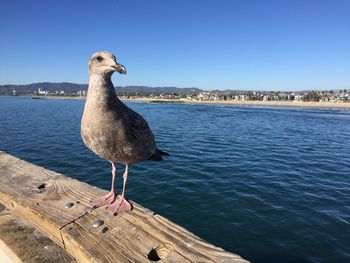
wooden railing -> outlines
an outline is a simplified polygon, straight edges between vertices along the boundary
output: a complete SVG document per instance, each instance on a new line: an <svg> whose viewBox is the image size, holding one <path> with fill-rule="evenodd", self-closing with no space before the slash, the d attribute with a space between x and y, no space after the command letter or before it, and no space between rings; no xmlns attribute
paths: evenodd
<svg viewBox="0 0 350 263"><path fill-rule="evenodd" d="M210 244L165 218L133 202L133 211L114 216L103 208L93 209L90 201L99 196L106 193L106 191L22 160L0 151L0 209L0 234L0 242L6 243L11 250L11 240L16 236L25 235L25 231L18 231L10 237L6 227L9 221L21 222L33 231L37 231L44 237L57 246L56 250L64 262L148 262L152 261L167 262L248 262L239 256ZM17 253L18 257L26 257L25 252L22 256ZM17 249L12 249L16 253Z"/></svg>

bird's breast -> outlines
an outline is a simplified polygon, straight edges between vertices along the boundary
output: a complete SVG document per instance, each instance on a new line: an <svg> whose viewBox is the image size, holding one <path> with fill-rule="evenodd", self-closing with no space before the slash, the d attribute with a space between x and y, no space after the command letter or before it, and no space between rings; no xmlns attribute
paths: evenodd
<svg viewBox="0 0 350 263"><path fill-rule="evenodd" d="M86 146L96 154L105 159L117 163L133 163L143 161L153 154L154 149L149 148L145 152L141 144L140 146L137 140L130 140L129 138L131 131L124 130L126 126L123 122L123 118L120 118L116 112L110 110L106 110L102 107L87 104L84 111L81 123L81 136Z"/></svg>

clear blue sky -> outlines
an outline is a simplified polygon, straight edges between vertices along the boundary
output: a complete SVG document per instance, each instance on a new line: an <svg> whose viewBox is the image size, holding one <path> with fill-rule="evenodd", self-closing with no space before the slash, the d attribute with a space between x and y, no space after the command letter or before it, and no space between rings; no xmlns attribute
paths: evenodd
<svg viewBox="0 0 350 263"><path fill-rule="evenodd" d="M120 63L124 64L128 72L127 76L113 75L114 85L134 85L196 87L206 89L233 89L290 90L313 89L350 89L350 0L281 0L275 1L265 0L189 1L191 0L158 1L114 0L106 1L34 0L30 1L2 0L0 4L0 84L24 84L42 81L88 83L87 62L92 53L99 50L108 50L114 53Z"/></svg>

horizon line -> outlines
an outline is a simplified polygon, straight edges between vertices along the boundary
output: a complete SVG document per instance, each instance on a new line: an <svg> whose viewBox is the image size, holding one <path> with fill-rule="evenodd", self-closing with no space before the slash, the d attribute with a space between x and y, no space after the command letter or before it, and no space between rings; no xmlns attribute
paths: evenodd
<svg viewBox="0 0 350 263"><path fill-rule="evenodd" d="M150 86L138 84L134 84L136 85L128 85L122 86L120 85L116 86L114 85L115 88L122 87L122 88L129 87L137 87L158 88L168 88L189 89L198 89L204 91L260 91L281 92L292 92L313 91L318 91L339 90L350 90L350 86L349 88L334 88L336 89L328 88L308 88L291 90L275 89L247 89L243 88L217 89L207 89L199 88L194 86L190 87L166 86ZM0 84L0 86L22 86L39 84L43 84L47 83L52 84L66 84L83 85L87 85L88 87L88 83L79 83L63 81L61 82L39 81L41 82L35 82L24 84Z"/></svg>

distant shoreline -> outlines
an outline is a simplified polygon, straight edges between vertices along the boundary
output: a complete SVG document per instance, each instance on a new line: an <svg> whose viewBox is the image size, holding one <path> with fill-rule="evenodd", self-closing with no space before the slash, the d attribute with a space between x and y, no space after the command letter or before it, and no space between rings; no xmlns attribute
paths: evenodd
<svg viewBox="0 0 350 263"><path fill-rule="evenodd" d="M203 104L226 105L249 106L262 106L285 107L298 107L321 108L341 108L345 109L350 110L350 103L345 102L308 102L274 101L236 101L232 100L222 101L209 101L181 100L148 98L142 97L144 98L132 98L134 99L119 98L123 101L130 102L156 103L165 103L188 104ZM30 96L35 98L44 99L73 99L82 100L87 97L73 97L69 96L65 97L61 96Z"/></svg>
<svg viewBox="0 0 350 263"><path fill-rule="evenodd" d="M339 108L350 109L350 103L336 102L301 102L279 101L235 101L231 100L225 101L194 101L182 100L160 99L138 98L136 99L122 99L123 101L138 102L157 103L161 102L168 103L191 104L203 104L226 105L250 106L265 106L288 107L300 107L321 108Z"/></svg>

